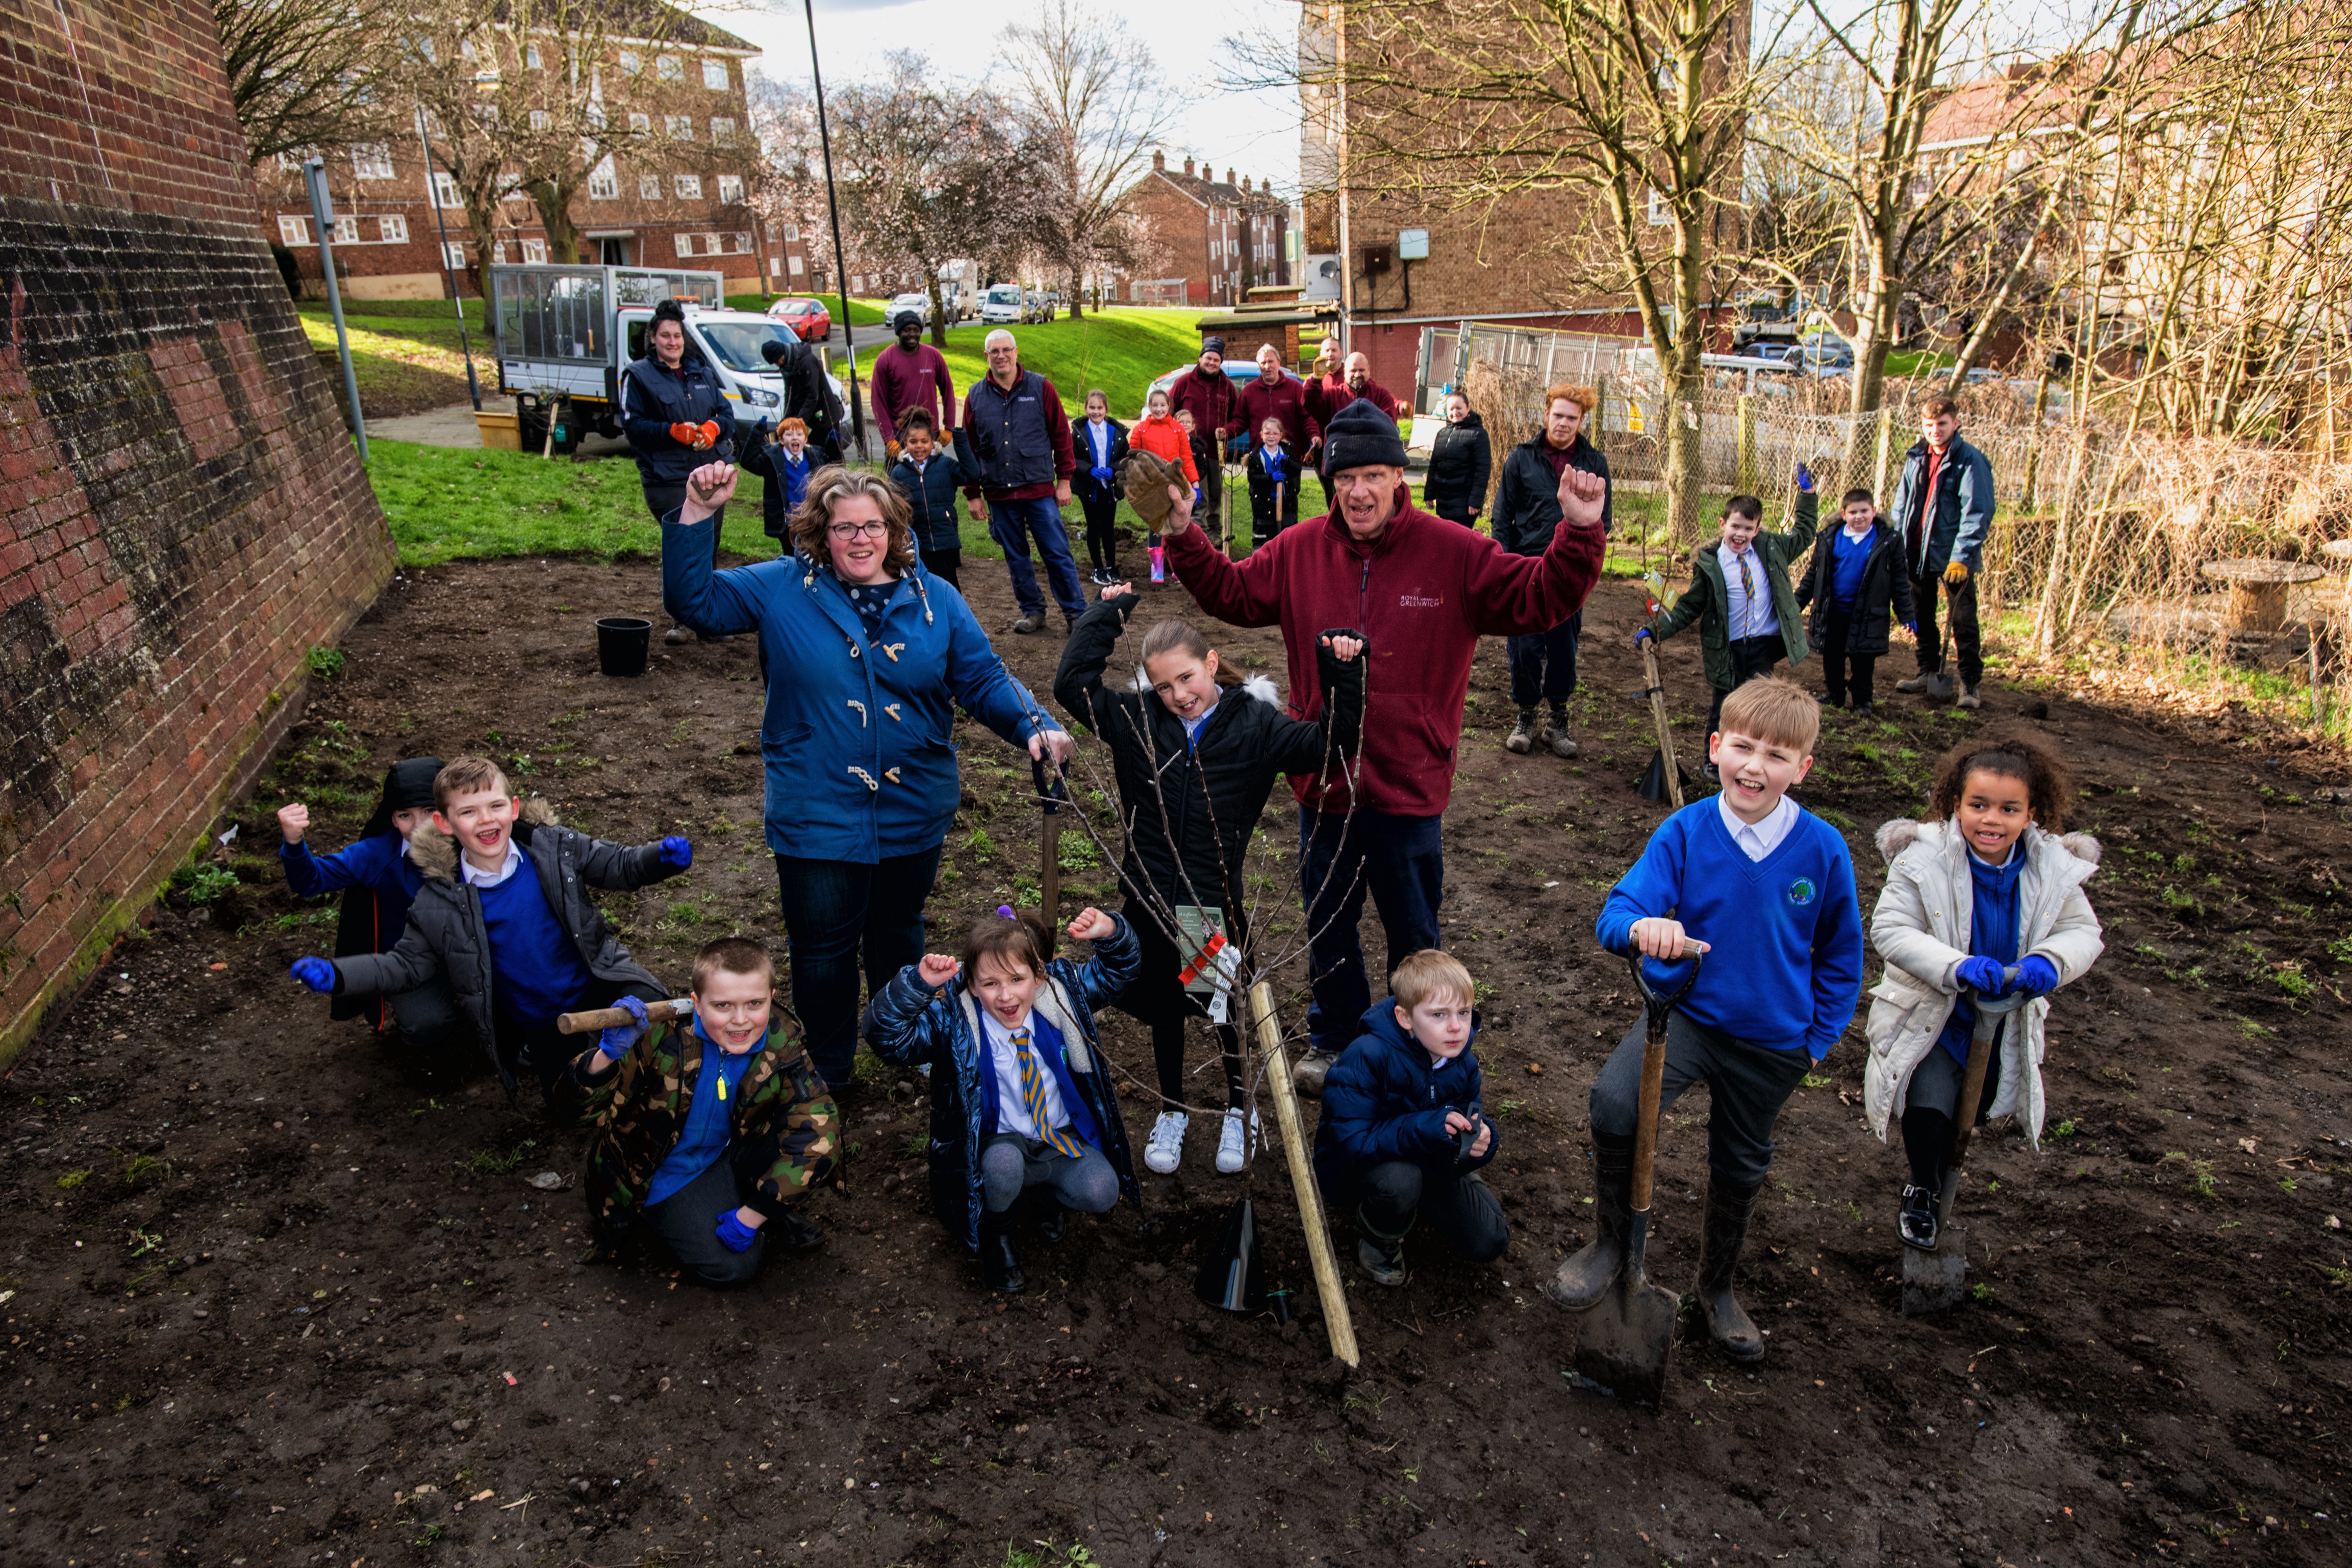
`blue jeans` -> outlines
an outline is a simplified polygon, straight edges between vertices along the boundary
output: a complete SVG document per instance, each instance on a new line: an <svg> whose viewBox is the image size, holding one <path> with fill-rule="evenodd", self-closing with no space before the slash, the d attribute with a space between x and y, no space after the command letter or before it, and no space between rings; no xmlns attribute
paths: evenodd
<svg viewBox="0 0 2352 1568"><path fill-rule="evenodd" d="M1581 626L1580 610L1555 627L1538 634L1509 637L1507 653L1513 705L1523 710L1533 710L1540 700L1563 703L1576 689L1576 661Z"/></svg>
<svg viewBox="0 0 2352 1568"><path fill-rule="evenodd" d="M1060 510L1052 495L1027 500L989 500L989 533L1003 551L1019 606L1025 616L1043 616L1044 606L1031 558L1028 535L1034 532L1039 552L1043 555L1055 601L1066 616L1075 621L1087 608Z"/></svg>
<svg viewBox="0 0 2352 1568"><path fill-rule="evenodd" d="M1383 925L1389 974L1407 954L1441 946L1437 917L1444 892L1440 817L1395 816L1362 809L1349 815L1321 813L1301 806L1299 816L1301 882L1310 935L1311 1002L1307 1022L1313 1049L1338 1052L1356 1038L1362 1016L1372 1004L1359 928L1366 895L1369 891Z"/></svg>
<svg viewBox="0 0 2352 1568"><path fill-rule="evenodd" d="M860 1008L859 973L861 952L868 990L877 994L900 970L923 956L923 907L936 879L941 850L937 847L919 854L884 858L874 864L776 856L781 903L789 938L793 1002L803 1029L810 1061L824 1082L836 1089L851 1082Z"/></svg>

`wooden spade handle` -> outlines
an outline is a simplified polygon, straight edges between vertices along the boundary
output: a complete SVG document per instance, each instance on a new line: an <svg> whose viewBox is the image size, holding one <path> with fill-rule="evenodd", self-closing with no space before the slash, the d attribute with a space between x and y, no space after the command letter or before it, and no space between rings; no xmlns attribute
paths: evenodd
<svg viewBox="0 0 2352 1568"><path fill-rule="evenodd" d="M1685 805L1682 790L1680 770L1672 735L1655 650L1655 638L1651 637L1641 641L1648 694L1669 800L1675 809L1681 810Z"/></svg>
<svg viewBox="0 0 2352 1568"><path fill-rule="evenodd" d="M618 1006L560 1015L556 1021L558 1033L567 1035L598 1032L605 1028L626 1026L635 1021L629 1013ZM693 1003L689 998L646 1003L646 1016L652 1023L685 1020L692 1016Z"/></svg>

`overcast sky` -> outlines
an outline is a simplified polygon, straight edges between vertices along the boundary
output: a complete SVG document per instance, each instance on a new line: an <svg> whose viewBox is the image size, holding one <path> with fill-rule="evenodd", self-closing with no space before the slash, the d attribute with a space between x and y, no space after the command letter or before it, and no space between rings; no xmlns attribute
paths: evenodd
<svg viewBox="0 0 2352 1568"><path fill-rule="evenodd" d="M1296 91L1231 93L1216 85L1232 70L1222 44L1228 36L1267 28L1296 29L1296 0L1230 0L1209 7L1181 4L1107 5L1101 0L1081 0L1088 13L1118 17L1150 48L1182 103L1178 140L1167 148L1172 163L1190 154L1252 178L1273 177L1279 191L1296 194L1299 111ZM1034 0L977 5L971 0L815 0L815 20L822 65L828 85L878 72L884 52L904 48L920 52L940 73L982 80L1005 23L1030 15ZM809 79L808 33L800 0L767 0L770 10L711 11L711 20L765 50L755 70L805 85Z"/></svg>

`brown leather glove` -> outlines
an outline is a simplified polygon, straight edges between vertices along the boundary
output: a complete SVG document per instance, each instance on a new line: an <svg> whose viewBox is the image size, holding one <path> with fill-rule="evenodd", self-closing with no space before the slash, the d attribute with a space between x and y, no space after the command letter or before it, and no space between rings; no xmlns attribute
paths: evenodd
<svg viewBox="0 0 2352 1568"><path fill-rule="evenodd" d="M1120 472L1120 484L1131 508L1148 525L1156 530L1173 507L1169 489L1171 485L1191 489L1179 466L1148 451L1131 452Z"/></svg>

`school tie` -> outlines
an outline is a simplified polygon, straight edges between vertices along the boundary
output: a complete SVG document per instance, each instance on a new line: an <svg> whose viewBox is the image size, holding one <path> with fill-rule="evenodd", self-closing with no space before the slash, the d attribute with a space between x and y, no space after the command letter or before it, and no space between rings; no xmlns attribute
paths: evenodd
<svg viewBox="0 0 2352 1568"><path fill-rule="evenodd" d="M1059 1152L1074 1159L1081 1157L1082 1148L1075 1134L1067 1129L1052 1128L1045 1093L1043 1074L1031 1047L1031 1033L1025 1028L1014 1028L1009 1033L1017 1058L1024 1101L1039 1139Z"/></svg>
<svg viewBox="0 0 2352 1568"><path fill-rule="evenodd" d="M1755 589L1749 567L1748 552L1741 550L1736 556L1740 574L1745 608L1744 624L1752 628L1756 622Z"/></svg>

